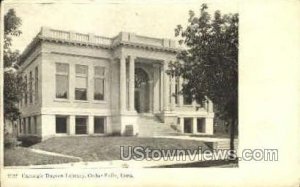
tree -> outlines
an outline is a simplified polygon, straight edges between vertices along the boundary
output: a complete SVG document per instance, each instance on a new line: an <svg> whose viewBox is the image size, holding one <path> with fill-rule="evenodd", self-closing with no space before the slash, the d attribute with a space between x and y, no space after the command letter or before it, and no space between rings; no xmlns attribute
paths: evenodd
<svg viewBox="0 0 300 187"><path fill-rule="evenodd" d="M3 56L4 65L4 116L6 120L15 121L20 115L18 104L21 100L24 92L25 85L21 75L17 72L16 67L16 63L19 56L19 50L11 50L13 36L14 37L20 36L21 32L19 28L21 25L21 19L16 16L14 9L10 9L4 16L4 58Z"/></svg>
<svg viewBox="0 0 300 187"><path fill-rule="evenodd" d="M199 17L196 17L194 11L189 11L188 25L185 29L179 24L175 30L175 36L180 38L179 44L185 45L185 50L180 51L177 57L177 61L170 64L170 69L169 73L176 76L181 76L186 80L183 86L182 93L187 95L189 94L200 103L207 97L218 107L217 115L231 124L230 143L231 150L234 150L234 133L238 123L238 21L239 23L238 14L226 14L222 15L220 11L215 11L213 18L211 16L207 11L208 8L206 4L202 4Z"/></svg>

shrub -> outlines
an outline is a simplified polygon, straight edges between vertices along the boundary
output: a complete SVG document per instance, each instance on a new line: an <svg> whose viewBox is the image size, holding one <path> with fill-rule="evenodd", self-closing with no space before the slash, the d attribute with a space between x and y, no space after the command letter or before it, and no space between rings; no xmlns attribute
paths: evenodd
<svg viewBox="0 0 300 187"><path fill-rule="evenodd" d="M7 148L13 148L17 146L18 144L17 138L14 136L10 134L5 134L4 139L4 147Z"/></svg>
<svg viewBox="0 0 300 187"><path fill-rule="evenodd" d="M113 132L108 135L109 136L121 136L121 133L119 132Z"/></svg>
<svg viewBox="0 0 300 187"><path fill-rule="evenodd" d="M22 142L22 146L23 146L27 147L35 144L41 142L41 137L36 136L32 135L30 136L24 136L17 138Z"/></svg>

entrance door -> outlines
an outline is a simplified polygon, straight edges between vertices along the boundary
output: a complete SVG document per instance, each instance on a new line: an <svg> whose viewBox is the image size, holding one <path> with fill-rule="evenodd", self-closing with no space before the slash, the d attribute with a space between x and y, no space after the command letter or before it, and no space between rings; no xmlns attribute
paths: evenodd
<svg viewBox="0 0 300 187"><path fill-rule="evenodd" d="M148 112L150 111L149 104L150 100L149 97L150 97L149 90L149 85L150 87L148 75L142 68L136 68L135 71L135 108L138 113L143 113Z"/></svg>
<svg viewBox="0 0 300 187"><path fill-rule="evenodd" d="M137 90L135 90L135 109L139 114L140 112L140 92Z"/></svg>

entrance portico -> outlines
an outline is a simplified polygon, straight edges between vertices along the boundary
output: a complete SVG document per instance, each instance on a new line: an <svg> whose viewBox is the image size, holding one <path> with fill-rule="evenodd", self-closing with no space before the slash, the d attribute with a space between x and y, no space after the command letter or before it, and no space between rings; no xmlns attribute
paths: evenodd
<svg viewBox="0 0 300 187"><path fill-rule="evenodd" d="M153 59L149 59L137 57L129 56L120 60L120 109L121 113L125 111L134 112L141 112L160 113L164 111L168 111L173 109L175 105L175 97L171 97L171 93L175 93L175 78L170 77L166 72L168 66L168 62ZM134 95L138 94L138 96Z"/></svg>
<svg viewBox="0 0 300 187"><path fill-rule="evenodd" d="M175 92L175 83L172 79L166 72L168 65L168 61L166 60L154 59L130 55L120 58L119 64L120 70L120 89L120 114L121 126L124 126L127 120L136 121L137 113L151 113L156 115L164 119L162 114L169 112L172 107L175 103L175 98L171 96L170 91Z"/></svg>

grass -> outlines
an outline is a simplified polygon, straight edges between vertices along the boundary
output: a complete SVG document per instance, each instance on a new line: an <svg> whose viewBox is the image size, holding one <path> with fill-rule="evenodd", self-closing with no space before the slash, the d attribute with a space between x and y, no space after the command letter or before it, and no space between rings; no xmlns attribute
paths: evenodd
<svg viewBox="0 0 300 187"><path fill-rule="evenodd" d="M57 164L73 162L79 161L76 159L66 158L64 157L52 156L41 154L36 153L31 151L30 149L21 147L18 147L14 148L5 148L4 151L4 166L25 166L34 165L53 164Z"/></svg>
<svg viewBox="0 0 300 187"><path fill-rule="evenodd" d="M209 149L203 142L191 140L168 139L166 138L155 138L129 137L120 136L106 137L94 137L88 136L86 137L58 137L52 138L40 143L33 146L32 147L36 149L41 149L47 151L79 157L80 157L85 161L93 161L116 160L120 160L120 146L124 146L126 151L128 148L127 146L143 146L144 148L148 147L151 149L189 149L194 150L201 146L202 150Z"/></svg>
<svg viewBox="0 0 300 187"><path fill-rule="evenodd" d="M206 134L200 135L195 134L197 135L190 135L190 137L202 137L217 138L230 138L230 135L225 133L215 133L212 135L204 135ZM238 135L234 134L236 135L233 137L238 138Z"/></svg>

